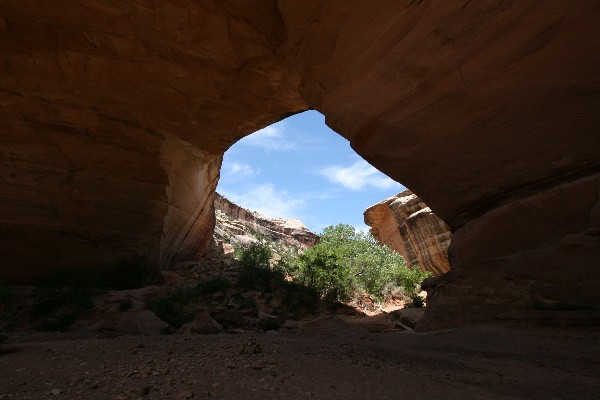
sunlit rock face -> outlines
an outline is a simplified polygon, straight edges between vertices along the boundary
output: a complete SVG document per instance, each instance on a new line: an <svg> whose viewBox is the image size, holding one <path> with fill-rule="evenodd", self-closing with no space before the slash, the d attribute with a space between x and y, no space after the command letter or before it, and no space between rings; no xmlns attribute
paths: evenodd
<svg viewBox="0 0 600 400"><path fill-rule="evenodd" d="M425 204L414 194L409 189L399 194L384 200L368 208L364 213L365 223L372 227L370 231L379 242L400 253L411 266L418 265L422 270L430 272L434 275L439 275L450 270L448 259L448 248L452 237L448 225L434 214L429 207Z"/></svg>
<svg viewBox="0 0 600 400"><path fill-rule="evenodd" d="M241 207L216 192L214 204L217 223L215 227L214 236L215 240L222 240L237 246L261 242L261 239L267 243L277 243L289 249L305 250L319 243L319 236L307 228L299 219L288 219L270 218L261 214Z"/></svg>
<svg viewBox="0 0 600 400"><path fill-rule="evenodd" d="M196 257L208 248L214 221L212 204L221 156L236 140L292 113L312 108L324 113L328 125L348 139L355 150L376 167L412 189L455 233L449 255L452 271L431 290L427 329L480 319L509 308L557 302L590 306L600 305L599 238L600 66L600 4L596 1L525 1L513 2L387 1L375 7L371 1L172 1L8 0L0 2L0 251L2 262L0 279L14 282L33 279L55 268L96 266L134 254L143 254L158 268L168 268L179 260Z"/></svg>

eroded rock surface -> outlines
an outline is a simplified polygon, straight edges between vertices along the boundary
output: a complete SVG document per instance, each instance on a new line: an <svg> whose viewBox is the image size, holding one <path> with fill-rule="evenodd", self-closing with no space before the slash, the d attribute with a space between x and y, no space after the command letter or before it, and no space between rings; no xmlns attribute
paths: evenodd
<svg viewBox="0 0 600 400"><path fill-rule="evenodd" d="M348 139L358 153L382 171L411 188L455 233L450 253L453 273L427 303L450 315L458 306L464 321L483 317L493 304L526 308L539 301L600 306L600 270L596 267L599 254L600 86L600 5L596 0L562 1L488 1L484 2L388 1L375 8L370 1L196 1L61 1L7 0L0 3L0 221L1 279L11 282L30 281L57 268L99 266L139 253L157 268L167 269L182 260L199 258L209 247L214 220L212 207L221 156L236 140L288 115L311 108L324 113L328 125Z"/></svg>
<svg viewBox="0 0 600 400"><path fill-rule="evenodd" d="M288 247L294 247L300 250L304 250L317 244L319 240L319 236L310 230L300 221L296 219L273 219L241 207L230 201L217 193L214 204L216 217L216 224L214 234L215 239L234 244L243 245L253 242L258 242L262 239Z"/></svg>
<svg viewBox="0 0 600 400"><path fill-rule="evenodd" d="M417 265L425 271L430 271L433 275L438 275L450 270L447 251L452 235L448 226L439 218L414 194L409 189L397 195L384 200L368 208L364 213L365 223L371 227L370 231L379 242L402 254L409 265Z"/></svg>

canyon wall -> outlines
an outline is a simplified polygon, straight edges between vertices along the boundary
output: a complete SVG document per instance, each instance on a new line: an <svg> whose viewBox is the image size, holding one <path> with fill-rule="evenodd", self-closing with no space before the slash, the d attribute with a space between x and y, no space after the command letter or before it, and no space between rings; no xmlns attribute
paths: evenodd
<svg viewBox="0 0 600 400"><path fill-rule="evenodd" d="M371 227L370 233L383 245L385 245L400 253L411 266L416 265L425 271L429 271L435 276L449 271L448 250L452 236L448 225L440 219L414 194L409 190L405 190L397 195L384 200L368 208L364 213L364 222Z"/></svg>
<svg viewBox="0 0 600 400"><path fill-rule="evenodd" d="M96 266L135 254L145 255L151 264L165 269L186 258L196 258L209 247L214 223L213 200L222 154L239 139L293 113L313 108L323 113L329 126L350 141L352 148L379 169L412 189L451 229L454 235L449 251L452 270L432 285L423 330L484 319L510 309L526 309L540 303L588 307L600 306L600 203L600 29L600 4L595 0L557 0L489 1L382 0L376 8L371 1L268 0L232 1L189 1L7 0L0 2L0 280L11 282L32 280L56 268Z"/></svg>
<svg viewBox="0 0 600 400"><path fill-rule="evenodd" d="M214 234L215 239L222 240L235 244L242 245L258 241L262 239L280 244L286 247L293 247L304 250L315 245L319 242L319 236L310 230L300 221L296 219L289 219L285 220L277 218L273 219L239 206L220 195L216 192L214 203L216 218L216 224Z"/></svg>

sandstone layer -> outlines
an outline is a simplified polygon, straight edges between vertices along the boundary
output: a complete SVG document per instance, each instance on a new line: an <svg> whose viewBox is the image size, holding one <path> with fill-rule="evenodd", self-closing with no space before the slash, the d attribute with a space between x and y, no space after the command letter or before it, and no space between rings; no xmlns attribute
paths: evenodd
<svg viewBox="0 0 600 400"><path fill-rule="evenodd" d="M273 219L239 206L220 195L216 192L214 204L216 219L214 238L235 245L244 245L263 240L276 243L287 248L294 247L299 250L304 250L317 244L319 240L319 236L310 230L300 221L296 219Z"/></svg>
<svg viewBox="0 0 600 400"><path fill-rule="evenodd" d="M397 195L384 200L368 208L364 213L364 222L371 227L370 232L379 242L402 254L409 265L418 267L435 275L439 275L450 270L448 259L448 249L452 236L448 225L435 215L428 206L409 190L405 190Z"/></svg>
<svg viewBox="0 0 600 400"><path fill-rule="evenodd" d="M312 108L324 113L328 125L351 142L352 147L373 165L413 190L451 229L455 236L450 249L451 275L434 288L425 319L457 314L448 324L485 318L503 307L526 308L541 301L590 307L600 306L600 220L599 214L600 126L600 3L594 0L518 1L381 1L323 1L313 0L189 1L7 0L0 2L0 218L0 279L12 282L32 280L56 268L97 266L139 253L157 268L167 269L181 260L198 257L209 248L214 224L213 200L222 154L240 138L293 113Z"/></svg>

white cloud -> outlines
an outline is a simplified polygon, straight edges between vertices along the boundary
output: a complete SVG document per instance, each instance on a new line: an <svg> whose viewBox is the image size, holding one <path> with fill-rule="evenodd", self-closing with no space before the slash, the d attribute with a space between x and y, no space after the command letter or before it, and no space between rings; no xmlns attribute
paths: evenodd
<svg viewBox="0 0 600 400"><path fill-rule="evenodd" d="M346 167L336 165L327 167L318 173L324 176L332 182L340 185L350 190L358 191L368 187L383 190L402 187L401 185L385 175L363 160L359 160L350 166Z"/></svg>
<svg viewBox="0 0 600 400"><path fill-rule="evenodd" d="M277 123L264 128L242 139L240 143L253 146L261 147L267 150L282 150L287 151L295 148L296 144L290 139L289 135L285 136L285 126L281 123Z"/></svg>
<svg viewBox="0 0 600 400"><path fill-rule="evenodd" d="M243 177L247 177L257 175L258 171L254 169L250 166L246 164L233 161L235 162L225 163L223 164L224 175L228 176Z"/></svg>
<svg viewBox="0 0 600 400"><path fill-rule="evenodd" d="M220 193L233 202L242 207L258 212L271 218L280 218L285 219L294 218L301 219L300 211L306 207L306 199L301 196L292 195L286 191L279 191L270 183L265 183L252 186L243 193L239 193L221 190Z"/></svg>

